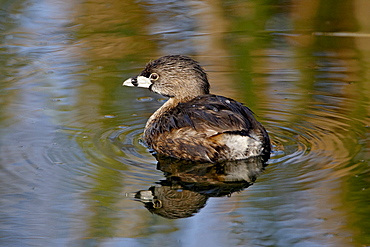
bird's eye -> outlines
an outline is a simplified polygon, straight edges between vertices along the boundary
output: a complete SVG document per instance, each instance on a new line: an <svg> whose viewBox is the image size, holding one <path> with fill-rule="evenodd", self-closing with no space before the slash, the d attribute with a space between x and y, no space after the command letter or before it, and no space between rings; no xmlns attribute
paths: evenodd
<svg viewBox="0 0 370 247"><path fill-rule="evenodd" d="M156 73L152 73L149 78L150 80L155 81L159 79L159 75Z"/></svg>

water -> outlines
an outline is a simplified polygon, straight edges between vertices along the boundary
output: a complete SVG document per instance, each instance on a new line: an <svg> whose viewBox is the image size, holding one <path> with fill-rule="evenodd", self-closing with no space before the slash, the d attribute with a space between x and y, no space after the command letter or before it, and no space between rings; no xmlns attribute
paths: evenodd
<svg viewBox="0 0 370 247"><path fill-rule="evenodd" d="M220 1L67 1L3 0L0 6L0 75L1 99L0 246L370 246L370 145L370 31L368 10L370 5L367 1ZM175 164L163 160L160 164L139 141L147 119L166 99L142 89L121 87L123 80L139 72L146 62L166 54L183 54L192 56L204 66L211 80L212 92L239 100L252 108L271 135L275 149L267 166L258 163L228 164L225 169L203 165ZM149 188L178 203L174 210L190 211L185 218L169 219L172 212L149 212L134 195L139 191L144 195Z"/></svg>

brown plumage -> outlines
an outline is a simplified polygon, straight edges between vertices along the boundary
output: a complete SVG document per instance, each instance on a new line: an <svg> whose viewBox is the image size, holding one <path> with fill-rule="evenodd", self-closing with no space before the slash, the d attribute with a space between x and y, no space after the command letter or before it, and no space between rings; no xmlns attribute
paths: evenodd
<svg viewBox="0 0 370 247"><path fill-rule="evenodd" d="M255 119L251 110L237 101L221 96L209 94L209 86L207 75L197 62L188 57L179 55L171 55L162 57L147 64L146 68L137 76L126 80L123 85L149 88L152 91L171 98L149 118L145 128L143 137L148 146L158 153L177 158L205 162L219 162L227 160L234 160L245 159L249 157L262 155L268 158L271 150L269 136L261 124Z"/></svg>

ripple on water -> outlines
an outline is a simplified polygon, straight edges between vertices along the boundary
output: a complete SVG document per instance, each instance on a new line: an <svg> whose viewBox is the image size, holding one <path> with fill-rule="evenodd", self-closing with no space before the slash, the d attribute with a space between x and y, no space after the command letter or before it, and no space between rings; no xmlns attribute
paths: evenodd
<svg viewBox="0 0 370 247"><path fill-rule="evenodd" d="M269 163L277 165L274 169L280 169L279 167L289 168L291 173L285 170L279 170L278 172L282 177L285 173L293 183L305 184L305 186L315 186L314 183L322 183L329 179L337 179L351 174L350 170L354 168L349 164L355 164L351 161L357 154L361 153L364 146L359 144L360 140L364 139L364 130L366 127L368 118L361 119L354 114L350 115L345 107L335 107L329 103L325 103L307 102L306 109L299 109L299 113L295 112L280 111L268 112L267 115L272 116L270 121L264 121L266 129L268 130L273 144L273 152ZM350 102L344 102L344 105L350 105Z"/></svg>
<svg viewBox="0 0 370 247"><path fill-rule="evenodd" d="M299 159L309 154L312 146L311 140L315 137L308 130L302 126L284 126L283 122L274 121L276 122L268 122L268 126L267 126L273 147L273 151L271 157L270 163L278 163L286 161L295 159Z"/></svg>
<svg viewBox="0 0 370 247"><path fill-rule="evenodd" d="M58 145L67 150L51 148L50 156L56 156L60 158L53 158L54 162L70 164L79 163L73 168L86 175L91 175L97 169L101 167L118 171L124 171L126 177L131 179L152 182L161 174L155 167L156 161L145 146L140 144L140 140L146 119L141 116L133 115L123 121L118 120L120 114L106 114L98 121L88 124L82 128L64 128L59 131L67 134L66 143L58 141ZM277 110L266 114L275 116L268 121L264 121L265 127L269 132L273 145L273 152L269 164L295 164L311 160L318 159L332 165L333 156L339 157L332 154L342 148L346 142L351 142L345 132L349 127L349 119L330 108L319 106L313 106L301 115ZM144 104L154 100L150 96L136 99ZM341 153L343 159L351 157L344 149ZM77 122L87 122L82 115L80 119L74 120ZM104 121L111 121L112 124L103 124ZM118 121L125 125L115 125ZM308 167L315 162L307 163Z"/></svg>
<svg viewBox="0 0 370 247"><path fill-rule="evenodd" d="M51 148L47 154L53 162L57 162L61 164L67 164L68 169L72 169L82 175L89 176L105 176L102 171L108 169L116 172L117 176L122 176L131 180L134 184L137 181L156 181L153 177L153 171L155 171L156 160L148 151L146 147L140 144L140 140L143 130L143 124L141 121L133 120L131 121L125 121L125 125L120 125L107 128L103 128L101 124L93 124L84 129L80 128L64 128L60 130L59 145L60 148ZM110 117L103 117L107 119L113 119Z"/></svg>

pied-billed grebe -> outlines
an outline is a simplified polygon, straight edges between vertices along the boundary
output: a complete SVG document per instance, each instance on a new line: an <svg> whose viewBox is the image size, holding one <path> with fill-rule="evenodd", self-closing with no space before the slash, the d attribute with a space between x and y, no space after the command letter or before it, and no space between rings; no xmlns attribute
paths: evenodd
<svg viewBox="0 0 370 247"><path fill-rule="evenodd" d="M143 138L147 145L157 153L181 159L205 162L219 162L227 160L238 160L261 155L269 158L271 147L269 137L263 126L255 119L251 110L237 101L221 96L209 94L209 83L205 72L196 61L186 56L180 55L168 55L148 63L142 72L137 76L127 79L122 85L127 86L142 87L170 98L148 120L145 127Z"/></svg>

